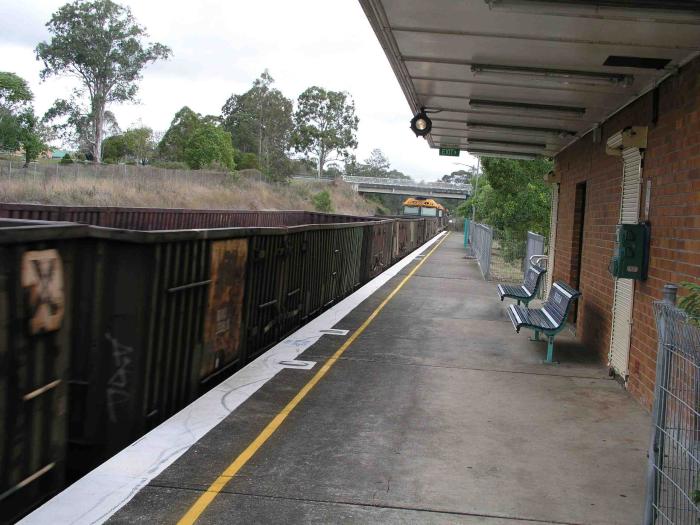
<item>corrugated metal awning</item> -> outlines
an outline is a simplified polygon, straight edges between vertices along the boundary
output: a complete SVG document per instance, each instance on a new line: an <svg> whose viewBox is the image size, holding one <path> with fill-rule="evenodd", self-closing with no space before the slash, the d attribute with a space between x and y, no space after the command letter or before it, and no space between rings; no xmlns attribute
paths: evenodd
<svg viewBox="0 0 700 525"><path fill-rule="evenodd" d="M432 147L453 146L480 154L553 155L654 86L700 52L700 2L693 0L674 0L666 2L619 0L583 1L577 0L359 0L389 59L413 113L425 106L434 124L428 140Z"/></svg>

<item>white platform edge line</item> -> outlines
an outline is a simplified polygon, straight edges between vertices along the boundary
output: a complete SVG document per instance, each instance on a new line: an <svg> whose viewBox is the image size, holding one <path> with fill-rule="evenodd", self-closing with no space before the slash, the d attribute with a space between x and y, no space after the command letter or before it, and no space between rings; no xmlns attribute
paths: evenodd
<svg viewBox="0 0 700 525"><path fill-rule="evenodd" d="M399 273L422 253L445 236L447 232L443 232L412 252L349 296L301 328L195 401L70 486L20 521L23 525L86 524L103 523L133 498L141 489L173 463L201 438L233 412L244 402L285 367L279 362L293 360L324 335L320 330L330 329L362 302Z"/></svg>

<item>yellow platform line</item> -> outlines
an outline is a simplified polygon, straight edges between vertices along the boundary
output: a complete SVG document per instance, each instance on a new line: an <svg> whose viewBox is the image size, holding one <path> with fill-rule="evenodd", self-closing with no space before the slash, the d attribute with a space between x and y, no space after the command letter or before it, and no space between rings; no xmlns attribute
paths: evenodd
<svg viewBox="0 0 700 525"><path fill-rule="evenodd" d="M448 232L406 276L345 342L324 364L283 409L279 412L247 447L217 478L189 509L179 521L177 525L192 525L197 520L225 486L275 432L294 409L326 374L342 355L367 328L382 310L445 240L449 236Z"/></svg>

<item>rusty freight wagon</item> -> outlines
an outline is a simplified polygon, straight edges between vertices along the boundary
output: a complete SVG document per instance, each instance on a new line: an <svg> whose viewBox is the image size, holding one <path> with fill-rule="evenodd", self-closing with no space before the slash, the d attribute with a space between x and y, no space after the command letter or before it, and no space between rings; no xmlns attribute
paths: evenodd
<svg viewBox="0 0 700 525"><path fill-rule="evenodd" d="M440 218L393 218L359 217L299 211L277 212L80 207L0 204L0 426L0 522L15 519L167 418L201 394L434 236L441 228Z"/></svg>

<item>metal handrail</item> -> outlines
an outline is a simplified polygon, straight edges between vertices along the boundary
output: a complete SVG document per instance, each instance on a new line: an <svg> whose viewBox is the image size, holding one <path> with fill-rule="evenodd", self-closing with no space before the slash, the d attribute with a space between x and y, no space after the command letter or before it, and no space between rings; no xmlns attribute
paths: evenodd
<svg viewBox="0 0 700 525"><path fill-rule="evenodd" d="M529 261L530 264L534 266L534 265L541 266L540 263L542 261L547 261L548 263L548 257L549 256L545 255L533 254L535 255L530 256Z"/></svg>

